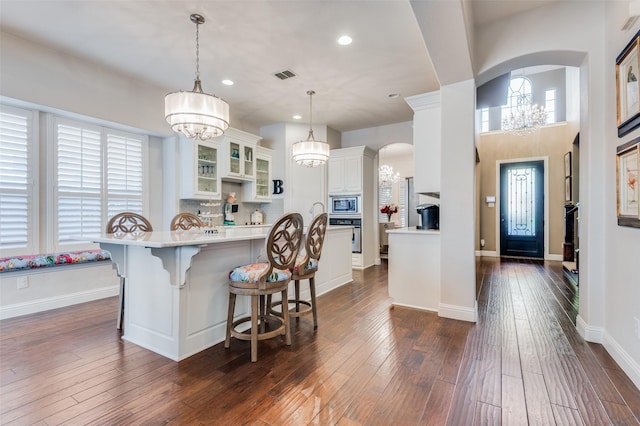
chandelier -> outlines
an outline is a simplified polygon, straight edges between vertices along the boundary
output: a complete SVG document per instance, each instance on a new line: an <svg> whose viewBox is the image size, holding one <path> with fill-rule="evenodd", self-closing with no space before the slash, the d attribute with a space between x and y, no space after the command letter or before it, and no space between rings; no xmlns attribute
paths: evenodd
<svg viewBox="0 0 640 426"><path fill-rule="evenodd" d="M292 156L297 164L309 167L316 167L326 163L330 154L330 149L328 143L320 141L316 141L313 134L312 123L312 96L316 93L312 89L306 92L309 96L310 110L310 116L309 124L310 128L308 136L306 140L294 143L292 147Z"/></svg>
<svg viewBox="0 0 640 426"><path fill-rule="evenodd" d="M379 187L388 187L397 182L400 178L400 172L394 172L392 166L388 165L381 165L379 168Z"/></svg>
<svg viewBox="0 0 640 426"><path fill-rule="evenodd" d="M506 132L522 136L527 135L531 133L546 123L546 113L544 108L532 103L529 95L519 95L517 99L517 105L502 119L502 130Z"/></svg>
<svg viewBox="0 0 640 426"><path fill-rule="evenodd" d="M193 90L189 92L179 91L167 94L165 98L165 118L175 132L181 133L190 138L205 140L222 135L229 126L229 104L216 96L202 92L199 68L199 25L205 22L204 17L198 14L192 14L189 19L196 24L196 70Z"/></svg>

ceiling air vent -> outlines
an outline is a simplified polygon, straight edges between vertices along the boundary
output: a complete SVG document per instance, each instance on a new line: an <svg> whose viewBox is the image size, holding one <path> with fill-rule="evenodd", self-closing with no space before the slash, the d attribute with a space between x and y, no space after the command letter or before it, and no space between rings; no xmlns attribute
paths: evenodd
<svg viewBox="0 0 640 426"><path fill-rule="evenodd" d="M294 77L297 75L292 71L290 70L283 70L285 71L278 72L274 74L274 76L282 80L283 80Z"/></svg>

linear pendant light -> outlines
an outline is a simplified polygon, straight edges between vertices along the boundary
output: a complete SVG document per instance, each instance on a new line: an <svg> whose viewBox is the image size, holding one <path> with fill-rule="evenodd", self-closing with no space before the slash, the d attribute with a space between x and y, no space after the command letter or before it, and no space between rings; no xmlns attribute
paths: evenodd
<svg viewBox="0 0 640 426"><path fill-rule="evenodd" d="M192 139L207 140L222 135L229 126L229 106L227 102L217 96L204 93L201 86L199 67L199 25L205 22L204 17L198 14L192 14L189 19L196 24L196 70L193 90L189 92L179 91L167 94L165 98L165 118L175 132L181 133Z"/></svg>
<svg viewBox="0 0 640 426"><path fill-rule="evenodd" d="M309 167L316 167L325 164L329 158L330 152L329 144L322 141L316 141L313 134L312 123L312 96L316 93L312 89L306 92L309 96L310 108L310 118L309 122L310 128L308 136L306 140L294 143L292 147L292 156L297 164Z"/></svg>

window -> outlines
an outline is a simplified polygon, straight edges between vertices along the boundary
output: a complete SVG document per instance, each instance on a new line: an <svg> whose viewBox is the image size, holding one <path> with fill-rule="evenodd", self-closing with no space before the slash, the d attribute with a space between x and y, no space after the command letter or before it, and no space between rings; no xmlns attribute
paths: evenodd
<svg viewBox="0 0 640 426"><path fill-rule="evenodd" d="M381 213L380 210L386 205L392 204L393 200L392 193L392 185L385 185L383 186L379 186L379 196L378 194L379 206L378 211L379 217L378 221L381 223L387 222L387 216L385 213Z"/></svg>
<svg viewBox="0 0 640 426"><path fill-rule="evenodd" d="M479 111L481 112L481 132L488 132L489 130L489 108L483 108Z"/></svg>
<svg viewBox="0 0 640 426"><path fill-rule="evenodd" d="M77 245L78 241L73 239L73 235L99 235L110 217L121 211L132 211L145 215L144 179L147 137L145 137L56 117L53 121L55 160L54 218L52 244L51 250L57 251L67 249L69 245Z"/></svg>
<svg viewBox="0 0 640 426"><path fill-rule="evenodd" d="M507 104L502 107L502 122L504 123L506 119L511 116L517 116L520 108L523 106L532 104L532 90L531 81L525 77L513 77L510 81ZM504 130L504 125L502 129Z"/></svg>
<svg viewBox="0 0 640 426"><path fill-rule="evenodd" d="M34 212L38 211L38 195L37 191L38 167L32 167L38 160L36 142L37 129L36 122L37 112L1 105L0 110L0 163L0 252L2 256L12 256L36 252L38 245L38 223L37 216Z"/></svg>
<svg viewBox="0 0 640 426"><path fill-rule="evenodd" d="M556 89L550 89L545 91L545 112L547 116L546 121L547 124L556 122L556 113L555 115L556 107Z"/></svg>

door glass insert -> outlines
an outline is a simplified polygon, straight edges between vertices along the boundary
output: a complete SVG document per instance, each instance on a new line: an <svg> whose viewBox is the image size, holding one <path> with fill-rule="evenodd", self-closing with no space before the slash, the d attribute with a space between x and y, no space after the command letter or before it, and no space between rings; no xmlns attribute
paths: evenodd
<svg viewBox="0 0 640 426"><path fill-rule="evenodd" d="M507 231L508 235L526 236L536 236L536 208L535 185L535 167L510 168L507 173L507 193L508 197L507 220Z"/></svg>

